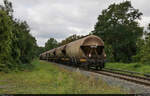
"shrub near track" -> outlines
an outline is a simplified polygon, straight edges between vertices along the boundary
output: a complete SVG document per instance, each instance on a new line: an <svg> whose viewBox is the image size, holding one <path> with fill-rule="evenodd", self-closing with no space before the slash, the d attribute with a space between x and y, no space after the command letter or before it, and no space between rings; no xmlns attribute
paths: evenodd
<svg viewBox="0 0 150 96"><path fill-rule="evenodd" d="M126 92L122 92L120 88L116 87L108 86L106 83L99 79L100 80L96 80L92 77L94 76L88 77L86 77L82 75L78 72L71 72L62 68L56 66L48 62L36 60L35 59L32 63L34 67L35 68L31 71L32 70L26 70L21 72L3 73L1 71L0 76L1 74L0 83L0 94L28 94L55 94L53 93L60 94L87 94L92 93L96 94L97 93L101 94L116 93L124 93Z"/></svg>

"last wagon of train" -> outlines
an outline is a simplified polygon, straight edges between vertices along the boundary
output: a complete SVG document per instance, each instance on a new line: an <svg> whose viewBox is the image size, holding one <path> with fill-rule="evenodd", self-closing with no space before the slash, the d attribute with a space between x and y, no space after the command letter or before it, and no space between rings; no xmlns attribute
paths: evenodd
<svg viewBox="0 0 150 96"><path fill-rule="evenodd" d="M94 35L90 35L82 38L69 43L61 46L57 48L52 49L41 54L40 55L40 59L42 60L46 60L51 62L55 62L65 64L67 64L78 67L86 67L88 69L92 67L97 68L95 69L100 69L104 68L106 56L104 49L104 44L103 40L99 37Z"/></svg>

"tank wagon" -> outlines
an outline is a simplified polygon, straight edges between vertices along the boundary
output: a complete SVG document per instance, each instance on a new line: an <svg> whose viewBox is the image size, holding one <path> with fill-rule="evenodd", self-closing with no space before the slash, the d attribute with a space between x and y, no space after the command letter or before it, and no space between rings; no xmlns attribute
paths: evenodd
<svg viewBox="0 0 150 96"><path fill-rule="evenodd" d="M67 44L51 50L45 52L41 54L40 55L40 59L43 60L48 60L48 61L61 63L68 64L75 66L81 66L85 67L89 69L91 67L95 67L96 69L100 69L104 68L105 58L106 60L106 55L104 49L104 43L102 39L94 35L90 35L86 37L80 39Z"/></svg>

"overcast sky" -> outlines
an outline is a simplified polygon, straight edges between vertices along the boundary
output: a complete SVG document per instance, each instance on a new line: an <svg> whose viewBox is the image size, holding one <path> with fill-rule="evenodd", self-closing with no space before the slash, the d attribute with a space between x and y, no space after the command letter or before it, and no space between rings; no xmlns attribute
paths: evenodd
<svg viewBox="0 0 150 96"><path fill-rule="evenodd" d="M31 29L31 33L35 38L36 36L37 44L40 46L44 46L45 42L51 37L57 39L55 40L60 41L73 34L84 35L85 35L92 31L97 21L97 18L103 9L105 9L111 4L115 2L115 3L119 3L126 0L8 0L13 3L14 15L17 18L27 21ZM150 24L150 0L131 0L131 2L134 8L138 9L143 13L142 20L139 22L141 26L145 26L145 28L149 22ZM0 0L0 4L2 4L3 0Z"/></svg>

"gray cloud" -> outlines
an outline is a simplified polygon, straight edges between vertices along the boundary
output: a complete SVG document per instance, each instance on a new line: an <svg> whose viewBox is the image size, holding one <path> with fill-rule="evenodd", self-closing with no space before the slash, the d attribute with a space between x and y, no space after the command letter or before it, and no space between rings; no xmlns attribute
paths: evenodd
<svg viewBox="0 0 150 96"><path fill-rule="evenodd" d="M59 41L60 41L73 34L84 35L88 34L89 32L93 30L95 23L96 25L98 15L100 14L103 9L107 8L110 4L115 3L113 2L118 3L123 1L125 0L11 0L13 4L13 7L15 11L14 14L16 18L27 21L31 29L31 34L36 37L38 45L40 46L44 46L44 44L51 36ZM142 26L146 26L150 21L150 15L149 11L150 7L149 5L150 1L148 0L132 0L132 5L143 13L143 17L140 23ZM0 0L1 4L2 0Z"/></svg>

